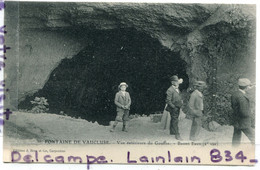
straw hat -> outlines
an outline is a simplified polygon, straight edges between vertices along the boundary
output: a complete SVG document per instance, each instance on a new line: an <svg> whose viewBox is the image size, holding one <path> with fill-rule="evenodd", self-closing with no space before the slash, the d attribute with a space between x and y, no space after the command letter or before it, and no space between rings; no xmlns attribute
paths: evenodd
<svg viewBox="0 0 260 170"><path fill-rule="evenodd" d="M117 87L120 88L122 86L126 86L127 89L128 85L124 82L121 82L119 86Z"/></svg>
<svg viewBox="0 0 260 170"><path fill-rule="evenodd" d="M249 79L245 78L240 78L238 81L238 85L241 86L247 86L251 85L251 81Z"/></svg>

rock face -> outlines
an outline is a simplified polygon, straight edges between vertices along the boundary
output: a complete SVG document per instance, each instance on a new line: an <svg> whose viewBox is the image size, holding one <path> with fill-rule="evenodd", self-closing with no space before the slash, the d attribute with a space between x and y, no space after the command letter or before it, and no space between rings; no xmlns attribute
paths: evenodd
<svg viewBox="0 0 260 170"><path fill-rule="evenodd" d="M118 90L118 85L122 82L126 82L129 86L128 90L132 100L131 113L145 114L149 114L163 109L165 105L165 93L169 85L169 77L173 74L179 74L185 81L180 88L187 89L189 80L185 70L186 64L180 57L180 55L171 51L160 44L158 40L152 38L146 34L132 29L115 29L117 30L87 31L85 32L92 41L79 53L71 59L63 59L55 69L53 70L43 88L31 97L28 97L20 103L20 107L26 108L30 108L30 101L39 96L43 96L48 99L49 103L50 111L58 113L62 110L67 114L73 114L73 116L79 116L88 120L98 121L99 123L108 124L108 120L116 116L114 100L115 95Z"/></svg>
<svg viewBox="0 0 260 170"><path fill-rule="evenodd" d="M138 70L143 77L148 72L153 73L152 80L141 81L135 82L132 74L128 76L133 89L132 93L153 91L150 100L155 96L155 101L147 101L142 104L138 100L135 112L145 111L138 108L148 108L156 103L151 109L147 109L147 114L164 108L164 94L156 96L155 92L162 93L167 88L166 77L174 73L184 78L183 91L185 102L190 94L184 93L194 80L203 80L207 82L209 88L205 94L206 120L205 124L210 121L214 120L221 124L231 124L230 94L236 87L238 77L247 77L255 82L255 27L255 5L228 5L214 4L210 5L196 4L168 4L102 3L39 3L20 2L19 6L14 2L6 2L6 11L5 20L8 31L5 43L13 48L7 55L6 66L7 84L10 88L8 105L17 108L19 104L15 101L28 101L21 105L28 107L29 98L25 99L29 95L43 94L49 97L53 107L59 105L48 91L48 87L59 89L63 87L72 93L68 98L60 100L69 102L76 93L68 86L78 87L72 78L81 75L97 74L86 70L90 68L96 69L97 65L91 66L90 60L91 54L99 54L96 56L106 56L109 60L120 60L119 56L132 56L141 57L139 64L149 69L145 71ZM86 87L80 87L81 95L90 95L96 90L100 93L104 92L92 84ZM114 81L106 84L110 90L108 96L115 92L115 87L121 80L114 75L106 78ZM55 86L53 76L58 74L63 77L61 82L72 82L67 85ZM138 66L138 62L128 61L129 67ZM130 48L130 43L143 44L139 47ZM154 88L150 89L145 85L146 81L155 83L149 85ZM176 62L175 69L170 67L171 62ZM86 80L78 79L78 83L86 83ZM68 67L68 73L61 73L59 69L65 71ZM109 45L102 44L102 39L109 44ZM62 90L57 90L58 94L63 94ZM66 81L66 75L72 79ZM141 75L136 80L142 80ZM95 105L88 105L87 107L95 107ZM82 100L82 96L75 100ZM76 63L79 67L71 65ZM98 81L94 76L92 80ZM156 67L153 63L159 63ZM120 71L124 67L118 67ZM138 99L138 95L132 95ZM115 73L109 72L110 76ZM155 50L151 53L153 46ZM19 37L17 32L19 27ZM101 63L95 61L94 64ZM113 101L108 104L113 105ZM254 88L251 93L254 94ZM132 38L133 35L138 37ZM144 95L141 99L145 99Z"/></svg>

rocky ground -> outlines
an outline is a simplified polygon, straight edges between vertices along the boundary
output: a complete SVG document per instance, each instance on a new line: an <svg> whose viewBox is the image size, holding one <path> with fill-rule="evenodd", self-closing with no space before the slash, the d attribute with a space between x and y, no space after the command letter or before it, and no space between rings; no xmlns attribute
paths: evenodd
<svg viewBox="0 0 260 170"><path fill-rule="evenodd" d="M44 113L36 114L24 112L14 112L11 116L9 120L5 122L4 133L4 142L12 144L42 144L46 139L67 140L106 140L110 143L117 143L117 141L146 142L150 141L154 142L158 141L161 142L165 141L170 143L177 142L175 138L169 135L169 130L163 130L161 122L156 123L152 122L151 117L140 117L134 118L129 121L128 132L121 132L122 124L119 123L114 133L109 132L111 126L103 126L96 123L92 123L82 119L77 119L65 116ZM230 143L232 139L233 127L231 126L220 126L213 132L202 129L199 137L200 141L207 142ZM180 132L184 141L188 141L191 124L191 120L187 119L182 119L179 123ZM243 134L242 141L245 142L250 142Z"/></svg>

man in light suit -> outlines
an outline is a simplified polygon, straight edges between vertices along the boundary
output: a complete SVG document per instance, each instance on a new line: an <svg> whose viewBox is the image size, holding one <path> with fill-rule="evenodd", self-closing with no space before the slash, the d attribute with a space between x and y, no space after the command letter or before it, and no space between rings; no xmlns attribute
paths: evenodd
<svg viewBox="0 0 260 170"><path fill-rule="evenodd" d="M197 81L194 83L194 87L195 89L192 93L189 100L189 111L192 118L192 124L190 134L190 140L194 140L193 141L197 140L202 124L202 119L204 107L203 102L203 96L202 92L203 92L206 86L206 83L203 81Z"/></svg>
<svg viewBox="0 0 260 170"><path fill-rule="evenodd" d="M233 123L234 129L234 130L232 142L233 146L236 146L240 144L241 140L241 136L242 132L248 137L252 144L255 142L254 131L251 127L251 121L250 102L246 92L250 87L251 83L249 79L244 78L240 78L238 81L239 88L236 92L232 94L231 99L231 104L233 111L234 125Z"/></svg>
<svg viewBox="0 0 260 170"><path fill-rule="evenodd" d="M170 112L171 117L170 128L170 135L175 135L175 138L178 140L182 140L182 139L179 132L178 123L178 119L180 112L180 108L181 108L183 104L179 89L178 90L179 84L179 80L177 76L175 75L171 77L170 78L171 84L172 84L168 89L166 93L167 96L166 99L167 106L166 109L169 113Z"/></svg>
<svg viewBox="0 0 260 170"><path fill-rule="evenodd" d="M112 129L109 131L113 132L119 121L123 121L123 126L122 131L127 132L126 125L128 120L130 107L131 103L131 100L130 95L126 90L126 89L128 86L125 82L121 82L119 86L120 91L116 93L115 99L114 102L117 107L116 112L117 110L117 115Z"/></svg>

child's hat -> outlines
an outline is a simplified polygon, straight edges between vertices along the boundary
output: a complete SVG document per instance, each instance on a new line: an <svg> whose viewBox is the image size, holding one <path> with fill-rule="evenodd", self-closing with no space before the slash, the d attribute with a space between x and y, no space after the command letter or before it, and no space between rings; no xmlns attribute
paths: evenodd
<svg viewBox="0 0 260 170"><path fill-rule="evenodd" d="M117 87L119 88L124 85L124 86L128 87L128 86L125 82L121 82L119 86Z"/></svg>

